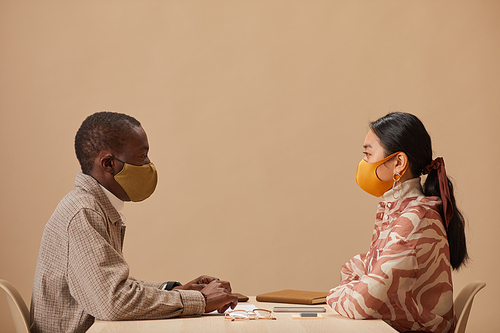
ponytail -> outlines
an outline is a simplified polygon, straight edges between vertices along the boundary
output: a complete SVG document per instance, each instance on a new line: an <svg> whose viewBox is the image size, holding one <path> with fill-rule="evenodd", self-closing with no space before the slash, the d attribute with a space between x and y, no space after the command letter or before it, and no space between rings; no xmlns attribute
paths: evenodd
<svg viewBox="0 0 500 333"><path fill-rule="evenodd" d="M423 192L425 196L437 196L442 198L443 204L443 208L440 213L441 216L446 229L450 252L450 263L453 269L457 270L463 265L465 265L469 258L466 245L465 230L465 220L461 212L457 207L454 192L453 184L448 177L441 178L440 180L438 168L444 169L444 161L441 166L433 169L432 164L439 159L435 159L428 167L424 169L424 174L428 172L427 178L423 186ZM441 189L443 185L448 189L447 198L444 197L445 195ZM449 205L448 210L444 209L445 205Z"/></svg>

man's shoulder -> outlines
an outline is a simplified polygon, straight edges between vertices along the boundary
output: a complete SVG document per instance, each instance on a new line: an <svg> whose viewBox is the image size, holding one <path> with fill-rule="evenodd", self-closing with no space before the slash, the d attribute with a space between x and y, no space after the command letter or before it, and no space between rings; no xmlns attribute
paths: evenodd
<svg viewBox="0 0 500 333"><path fill-rule="evenodd" d="M73 211L78 211L82 209L94 209L92 210L99 209L100 211L100 206L98 198L92 193L84 190L78 187L76 187L64 197L62 199L59 203L58 207L64 208Z"/></svg>
<svg viewBox="0 0 500 333"><path fill-rule="evenodd" d="M105 215L104 209L102 207L102 194L98 184L92 177L79 173L75 181L75 188L63 197L57 206L50 220L59 222L64 221L68 223L73 219L73 217L82 211L88 209L99 213Z"/></svg>

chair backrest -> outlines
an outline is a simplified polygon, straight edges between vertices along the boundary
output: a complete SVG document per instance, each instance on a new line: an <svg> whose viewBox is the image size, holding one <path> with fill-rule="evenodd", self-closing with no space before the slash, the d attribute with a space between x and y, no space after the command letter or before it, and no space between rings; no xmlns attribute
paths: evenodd
<svg viewBox="0 0 500 333"><path fill-rule="evenodd" d="M14 323L15 328L17 333L29 333L29 324L30 316L29 311L24 301L19 293L13 285L9 282L5 280L0 279L0 288L4 290L6 294L8 303Z"/></svg>
<svg viewBox="0 0 500 333"><path fill-rule="evenodd" d="M481 281L474 281L465 286L458 295L455 299L454 304L454 308L455 314L457 321L455 329L455 333L464 333L465 331L474 298L477 293L486 286L486 283Z"/></svg>

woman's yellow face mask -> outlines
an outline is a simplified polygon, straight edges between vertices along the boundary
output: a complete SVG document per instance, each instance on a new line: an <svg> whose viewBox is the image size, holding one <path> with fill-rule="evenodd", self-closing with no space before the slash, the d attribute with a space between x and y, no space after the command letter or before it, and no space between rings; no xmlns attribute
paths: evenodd
<svg viewBox="0 0 500 333"><path fill-rule="evenodd" d="M357 168L356 177L356 181L359 187L368 193L378 197L382 196L385 192L391 188L393 184L392 176L389 180L381 180L377 174L377 168L390 160L398 154L397 152L377 162L371 163L366 162L364 159L360 161Z"/></svg>
<svg viewBox="0 0 500 333"><path fill-rule="evenodd" d="M385 150L380 143L379 139L371 129L367 135L363 146L365 157L358 165L356 175L356 182L361 189L374 196L379 197L392 187L394 174L394 167L387 163L399 153L399 151L386 157L385 154ZM406 170L405 168L399 176L402 176Z"/></svg>

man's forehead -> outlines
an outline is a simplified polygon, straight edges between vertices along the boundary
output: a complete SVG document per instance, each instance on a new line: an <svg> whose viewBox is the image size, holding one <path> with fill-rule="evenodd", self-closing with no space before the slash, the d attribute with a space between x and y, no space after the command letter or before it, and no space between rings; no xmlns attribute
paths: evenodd
<svg viewBox="0 0 500 333"><path fill-rule="evenodd" d="M149 145L145 131L140 127L133 127L127 134L124 141L128 149L141 150L141 151L145 150L149 150Z"/></svg>

